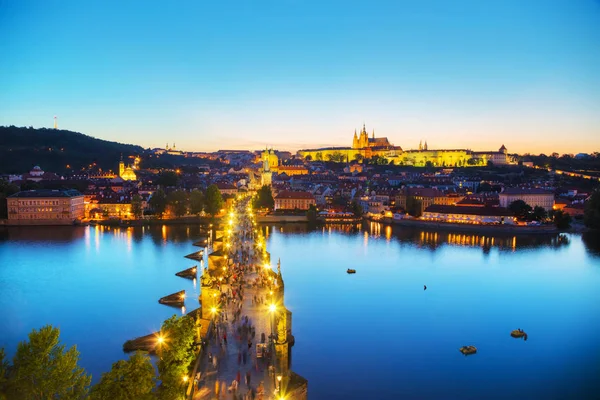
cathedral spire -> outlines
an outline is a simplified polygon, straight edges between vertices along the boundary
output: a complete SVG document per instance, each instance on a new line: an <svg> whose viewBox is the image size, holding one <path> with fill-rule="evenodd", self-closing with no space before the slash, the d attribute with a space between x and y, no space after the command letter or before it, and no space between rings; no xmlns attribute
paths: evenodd
<svg viewBox="0 0 600 400"><path fill-rule="evenodd" d="M375 139L375 133L373 128L372 134L372 138Z"/></svg>
<svg viewBox="0 0 600 400"><path fill-rule="evenodd" d="M421 142L420 140L418 149L419 151L423 150L422 144L422 140Z"/></svg>

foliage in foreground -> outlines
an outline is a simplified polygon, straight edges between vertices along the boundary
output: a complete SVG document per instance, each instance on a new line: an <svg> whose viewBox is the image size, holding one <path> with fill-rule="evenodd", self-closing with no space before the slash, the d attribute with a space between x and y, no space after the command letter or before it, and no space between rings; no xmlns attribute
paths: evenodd
<svg viewBox="0 0 600 400"><path fill-rule="evenodd" d="M37 400L54 399L74 400L87 398L91 377L78 365L79 353L75 346L68 349L59 340L60 329L49 326L43 326L39 331L34 329L29 335L29 341L19 343L11 367L3 359L4 355L2 350L0 362L0 390L4 391L7 399Z"/></svg>
<svg viewBox="0 0 600 400"><path fill-rule="evenodd" d="M144 352L137 352L127 360L120 360L112 365L112 369L108 372L103 374L99 383L93 388L91 396L92 400L144 400L154 398L152 392L156 384L155 379L155 371L149 356Z"/></svg>

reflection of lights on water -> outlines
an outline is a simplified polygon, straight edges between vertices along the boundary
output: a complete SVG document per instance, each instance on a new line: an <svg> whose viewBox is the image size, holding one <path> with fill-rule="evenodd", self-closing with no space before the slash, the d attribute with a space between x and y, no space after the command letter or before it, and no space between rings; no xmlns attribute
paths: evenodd
<svg viewBox="0 0 600 400"><path fill-rule="evenodd" d="M197 279L195 278L193 278L193 285L194 289L196 288L197 284Z"/></svg>
<svg viewBox="0 0 600 400"><path fill-rule="evenodd" d="M162 227L162 239L166 241L167 237L167 227L168 226L164 225Z"/></svg>
<svg viewBox="0 0 600 400"><path fill-rule="evenodd" d="M183 307L182 305L181 310L182 315L185 315L186 309L184 305Z"/></svg>

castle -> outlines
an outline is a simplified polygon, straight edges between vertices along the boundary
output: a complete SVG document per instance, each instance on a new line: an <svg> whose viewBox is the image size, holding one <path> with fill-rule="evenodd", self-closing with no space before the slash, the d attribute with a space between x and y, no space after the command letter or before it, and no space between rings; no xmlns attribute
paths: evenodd
<svg viewBox="0 0 600 400"><path fill-rule="evenodd" d="M404 150L399 146L393 146L386 137L376 138L374 129L370 138L367 132L364 123L359 135L355 129L352 147L335 147L300 150L297 155L305 159L315 161L333 161L342 162L359 161L377 156L384 158L390 163L397 165L450 167L482 166L491 163L495 165L507 165L515 163L508 154L506 147L502 145L498 151L484 151L478 152L467 149L429 149L427 142L420 141L417 150Z"/></svg>

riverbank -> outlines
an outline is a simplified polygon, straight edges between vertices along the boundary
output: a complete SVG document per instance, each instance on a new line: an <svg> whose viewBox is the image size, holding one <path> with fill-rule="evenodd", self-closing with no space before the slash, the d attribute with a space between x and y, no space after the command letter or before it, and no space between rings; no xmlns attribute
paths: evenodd
<svg viewBox="0 0 600 400"><path fill-rule="evenodd" d="M490 234L498 233L499 234L527 235L534 234L556 234L562 232L554 226L521 226L499 225L468 224L441 222L427 221L412 219L404 219L398 220L384 219L374 222L380 222L386 224L421 228L427 230L439 230L463 232L470 232Z"/></svg>

